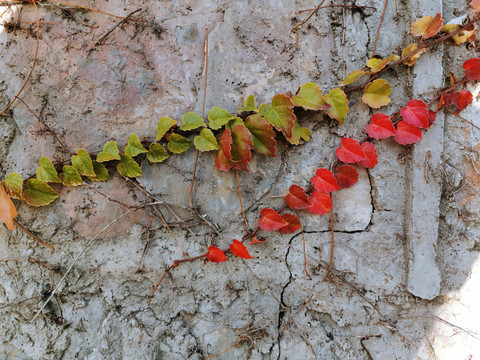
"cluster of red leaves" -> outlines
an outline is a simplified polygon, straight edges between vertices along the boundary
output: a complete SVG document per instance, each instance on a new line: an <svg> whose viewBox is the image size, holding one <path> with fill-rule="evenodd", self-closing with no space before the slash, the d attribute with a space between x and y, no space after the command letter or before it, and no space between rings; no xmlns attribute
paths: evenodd
<svg viewBox="0 0 480 360"><path fill-rule="evenodd" d="M232 254L240 258L249 259L253 258L249 253L246 247L239 241L234 238L231 245L230 243L230 250ZM225 253L220 249L212 245L213 246L209 246L206 256L209 261L216 263L227 261Z"/></svg>

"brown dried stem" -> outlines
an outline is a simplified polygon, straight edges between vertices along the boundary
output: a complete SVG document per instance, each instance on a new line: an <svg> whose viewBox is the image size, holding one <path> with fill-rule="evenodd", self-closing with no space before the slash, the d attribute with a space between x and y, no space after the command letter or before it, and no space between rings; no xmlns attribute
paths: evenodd
<svg viewBox="0 0 480 360"><path fill-rule="evenodd" d="M55 251L55 248L51 245L47 243L42 240L36 235L34 234L16 220L14 218L13 220L14 224L21 230L25 233L33 238L41 245L50 249L52 255Z"/></svg>
<svg viewBox="0 0 480 360"><path fill-rule="evenodd" d="M388 0L385 0L384 6L383 9L381 16L380 22L377 30L376 37L374 43L372 54L372 58L375 54L376 46L380 31L383 21L386 9L388 2Z"/></svg>
<svg viewBox="0 0 480 360"><path fill-rule="evenodd" d="M325 1L326 0L322 0L312 11L307 17L306 19L301 22L296 24L293 29L292 31L295 32L299 29L298 28L308 22L313 15L319 10Z"/></svg>
<svg viewBox="0 0 480 360"><path fill-rule="evenodd" d="M238 169L235 169L236 176L236 180L238 193L241 209L243 217L245 224L246 234L250 233L249 232L249 228L248 223L244 210L241 193L239 179L238 173Z"/></svg>

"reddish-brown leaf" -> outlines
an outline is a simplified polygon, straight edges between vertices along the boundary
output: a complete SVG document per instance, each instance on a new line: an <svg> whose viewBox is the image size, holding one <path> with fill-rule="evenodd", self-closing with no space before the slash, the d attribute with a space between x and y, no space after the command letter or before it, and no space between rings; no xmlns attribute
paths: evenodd
<svg viewBox="0 0 480 360"><path fill-rule="evenodd" d="M429 110L429 116L428 120L429 124L429 127L434 123L436 119L436 115L437 113L431 110Z"/></svg>
<svg viewBox="0 0 480 360"><path fill-rule="evenodd" d="M465 71L465 76L466 76L468 80L480 80L480 59L478 58L474 58L472 59L466 60L463 65L463 67Z"/></svg>
<svg viewBox="0 0 480 360"><path fill-rule="evenodd" d="M377 139L383 139L395 135L395 129L393 124L389 116L382 113L375 113L371 119L371 124L366 125L366 131L369 137Z"/></svg>
<svg viewBox="0 0 480 360"><path fill-rule="evenodd" d="M361 146L366 156L366 159L359 162L358 165L370 169L374 167L378 162L376 150L373 144L372 144L368 142L364 142Z"/></svg>
<svg viewBox="0 0 480 360"><path fill-rule="evenodd" d="M284 234L296 232L300 227L300 221L297 216L293 214L287 213L281 215L283 220L287 223L287 225L279 229L279 232Z"/></svg>
<svg viewBox="0 0 480 360"><path fill-rule="evenodd" d="M348 163L355 163L365 159L365 155L362 149L357 140L350 138L342 138L340 147L336 149L336 154L339 159L343 162Z"/></svg>
<svg viewBox="0 0 480 360"><path fill-rule="evenodd" d="M461 90L461 91L453 93L452 101L454 105L458 108L457 115L469 105L471 104L473 100L473 96L470 91L466 90Z"/></svg>
<svg viewBox="0 0 480 360"><path fill-rule="evenodd" d="M231 134L233 142L231 146L231 150L230 152L231 156L230 160L231 160L235 163L239 163L242 165L239 167L234 167L243 170L248 171L247 165L251 158L251 150L253 149L252 136L248 129L242 124L236 124L232 129Z"/></svg>
<svg viewBox="0 0 480 360"><path fill-rule="evenodd" d="M249 253L246 247L239 241L235 239L234 238L232 244L230 244L230 249L233 255L246 259L254 258L249 254Z"/></svg>
<svg viewBox="0 0 480 360"><path fill-rule="evenodd" d="M413 99L408 102L406 107L402 107L400 114L405 122L409 123L411 125L415 126L419 128L428 128L429 124L428 123L428 108L426 104L421 100Z"/></svg>
<svg viewBox="0 0 480 360"><path fill-rule="evenodd" d="M308 197L304 191L300 186L294 184L290 187L289 192L286 197L286 202L288 206L292 209L304 209L309 208L307 207L311 205L308 202Z"/></svg>
<svg viewBox="0 0 480 360"><path fill-rule="evenodd" d="M270 208L264 208L261 212L261 216L258 222L258 226L265 231L274 231L278 230L286 225L287 225L281 216L277 211Z"/></svg>
<svg viewBox="0 0 480 360"><path fill-rule="evenodd" d="M216 151L215 158L215 165L217 169L223 171L227 171L238 166L238 163L233 162L231 159L232 158L231 153L231 146L233 142L230 129L225 129L220 138L220 150Z"/></svg>
<svg viewBox="0 0 480 360"><path fill-rule="evenodd" d="M223 251L220 249L212 245L210 247L209 245L208 251L206 255L207 259L212 262L217 263L223 262L227 260L227 259Z"/></svg>
<svg viewBox="0 0 480 360"><path fill-rule="evenodd" d="M276 150L275 132L273 130L271 125L267 123L267 121L258 114L254 114L247 117L245 121L245 126L250 132L252 136L252 140L255 151L264 154L268 156L275 156Z"/></svg>
<svg viewBox="0 0 480 360"><path fill-rule="evenodd" d="M336 179L337 177L337 182L342 189L348 188L354 185L358 180L359 175L355 168L353 166L349 165L344 165L337 168L337 172Z"/></svg>
<svg viewBox="0 0 480 360"><path fill-rule="evenodd" d="M400 121L397 125L397 133L394 137L394 140L398 143L403 145L412 144L418 142L422 137L422 132L419 128L408 123L404 121Z"/></svg>
<svg viewBox="0 0 480 360"><path fill-rule="evenodd" d="M14 230L15 226L13 220L17 216L17 212L15 207L12 201L6 192L2 183L0 181L0 221L4 223L10 230Z"/></svg>
<svg viewBox="0 0 480 360"><path fill-rule="evenodd" d="M321 169L317 169L316 174L317 175L312 178L312 182L315 189L320 192L327 192L327 193L336 191L340 189L335 178L334 174L329 170L324 168L319 168Z"/></svg>
<svg viewBox="0 0 480 360"><path fill-rule="evenodd" d="M308 199L310 206L307 210L311 213L314 214L319 214L323 215L329 213L332 209L332 203L331 198L328 193L321 192L317 191L314 191L313 196Z"/></svg>

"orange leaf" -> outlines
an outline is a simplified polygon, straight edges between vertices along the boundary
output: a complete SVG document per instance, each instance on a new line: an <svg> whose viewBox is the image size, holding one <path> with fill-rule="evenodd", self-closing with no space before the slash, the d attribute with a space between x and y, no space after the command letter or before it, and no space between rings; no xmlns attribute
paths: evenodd
<svg viewBox="0 0 480 360"><path fill-rule="evenodd" d="M239 241L235 239L234 238L232 244L230 244L230 249L231 251L235 256L247 259L253 258L248 252L247 248Z"/></svg>
<svg viewBox="0 0 480 360"><path fill-rule="evenodd" d="M223 262L227 260L225 255L223 251L220 249L212 245L213 246L209 246L208 251L206 255L207 259L212 262L217 263Z"/></svg>
<svg viewBox="0 0 480 360"><path fill-rule="evenodd" d="M2 184L0 184L0 221L6 224L6 225L10 230L14 230L15 226L13 220L18 214L14 205L10 198L6 193L4 188Z"/></svg>

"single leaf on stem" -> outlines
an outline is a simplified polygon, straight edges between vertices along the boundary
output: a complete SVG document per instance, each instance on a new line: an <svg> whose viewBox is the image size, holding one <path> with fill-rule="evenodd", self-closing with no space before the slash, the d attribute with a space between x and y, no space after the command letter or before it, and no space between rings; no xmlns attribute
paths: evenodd
<svg viewBox="0 0 480 360"><path fill-rule="evenodd" d="M289 194L287 194L286 199L286 204L292 209L299 210L308 208L310 205L308 201L308 197L303 189L299 186L294 184L289 189Z"/></svg>
<svg viewBox="0 0 480 360"><path fill-rule="evenodd" d="M269 123L284 134L284 136L288 138L292 136L292 132L296 118L296 117L293 111L294 104L289 96L282 94L278 94L273 97L271 104L263 104L259 106L259 114Z"/></svg>
<svg viewBox="0 0 480 360"><path fill-rule="evenodd" d="M227 260L227 259L223 251L220 249L212 245L210 247L209 245L208 251L206 255L207 259L212 262L217 263L223 262Z"/></svg>
<svg viewBox="0 0 480 360"><path fill-rule="evenodd" d="M252 136L248 129L242 124L238 124L233 127L231 132L232 142L230 154L230 159L241 166L234 167L248 172L248 163L251 159L251 150L253 149ZM227 156L228 158L228 153L225 153Z"/></svg>
<svg viewBox="0 0 480 360"><path fill-rule="evenodd" d="M257 112L259 111L255 104L255 97L254 95L250 95L245 99L244 104L238 111L238 113L249 112Z"/></svg>
<svg viewBox="0 0 480 360"><path fill-rule="evenodd" d="M169 117L161 117L157 126L157 128L156 141L160 141L170 128L171 128L178 123L177 122Z"/></svg>
<svg viewBox="0 0 480 360"><path fill-rule="evenodd" d="M473 102L473 96L471 92L465 89L458 92L454 92L453 95L452 100L453 104L458 108L457 114L458 114L462 111L469 105Z"/></svg>
<svg viewBox="0 0 480 360"><path fill-rule="evenodd" d="M310 129L305 127L301 127L298 122L299 121L295 121L295 125L292 132L292 137L286 139L293 145L298 145L299 143L300 138L307 142L310 140L311 134L312 134Z"/></svg>
<svg viewBox="0 0 480 360"><path fill-rule="evenodd" d="M365 159L365 155L363 151L357 140L350 138L342 138L340 147L336 149L336 154L340 161L347 163L355 163L361 161Z"/></svg>
<svg viewBox="0 0 480 360"><path fill-rule="evenodd" d="M36 171L37 178L42 181L49 182L59 183L60 181L56 170L53 164L49 159L45 157L41 157L39 161L39 166Z"/></svg>
<svg viewBox="0 0 480 360"><path fill-rule="evenodd" d="M345 92L338 88L330 90L329 94L324 95L324 99L331 107L324 111L332 118L338 120L339 124L343 125L344 120L348 113L349 108L348 105L349 102L346 96Z"/></svg>
<svg viewBox="0 0 480 360"><path fill-rule="evenodd" d="M187 131L195 129L201 127L206 127L206 125L202 117L193 112L188 112L182 116L181 121L180 129L184 131Z"/></svg>
<svg viewBox="0 0 480 360"><path fill-rule="evenodd" d="M25 186L25 190L23 193L23 197L27 204L35 207L48 205L56 199L60 195L52 189L48 184L40 180L36 179L27 179Z"/></svg>
<svg viewBox="0 0 480 360"><path fill-rule="evenodd" d="M417 127L410 124L405 121L400 121L397 125L397 132L395 136L394 135L394 140L398 143L404 145L413 144L421 140L422 136L422 131Z"/></svg>
<svg viewBox="0 0 480 360"><path fill-rule="evenodd" d="M263 154L269 156L276 156L276 149L275 132L270 124L267 123L265 119L258 114L254 114L247 117L245 121L245 125L251 134L251 138L253 145L255 151Z"/></svg>
<svg viewBox="0 0 480 360"><path fill-rule="evenodd" d="M349 85L359 79L362 75L367 74L367 71L355 70L349 74L343 81L339 83L339 86L345 86Z"/></svg>
<svg viewBox="0 0 480 360"><path fill-rule="evenodd" d="M153 163L157 163L162 162L169 158L169 156L167 152L164 147L160 144L156 143L152 143L149 145L149 149L146 156L149 161Z"/></svg>
<svg viewBox="0 0 480 360"><path fill-rule="evenodd" d="M213 133L210 129L205 128L203 129L202 129L199 135L194 138L194 144L197 150L204 152L206 151L217 150L220 148L215 137Z"/></svg>
<svg viewBox="0 0 480 360"><path fill-rule="evenodd" d="M427 49L425 48L421 48L423 49L419 50L414 54L407 57L402 63L408 66L413 66L416 61L421 55L423 53L427 51ZM410 44L410 45L403 49L401 56L404 57L415 51L418 47L418 45L416 44Z"/></svg>
<svg viewBox="0 0 480 360"><path fill-rule="evenodd" d="M246 259L249 259L253 258L249 253L247 249L244 244L243 244L239 241L235 239L234 238L232 244L230 244L230 249L233 255Z"/></svg>
<svg viewBox="0 0 480 360"><path fill-rule="evenodd" d="M428 113L428 107L423 101L415 99L411 99L413 100L408 101L407 105L401 109L400 114L405 122L409 123L411 125L415 126L419 128L429 128L428 118L429 114Z"/></svg>
<svg viewBox="0 0 480 360"><path fill-rule="evenodd" d="M232 168L235 168L236 164L231 160L231 146L233 142L230 129L226 128L223 132L220 138L220 148L215 154L215 165L218 170L224 171L228 171Z"/></svg>
<svg viewBox="0 0 480 360"><path fill-rule="evenodd" d="M226 124L231 120L235 118L235 116L233 116L226 110L222 108L218 107L213 107L209 112L208 116L209 124L208 124L210 128L215 130L219 129Z"/></svg>
<svg viewBox="0 0 480 360"><path fill-rule="evenodd" d="M286 213L281 215L282 219L288 224L278 230L280 231L279 232L283 234L293 233L299 229L300 229L300 221L296 215L288 213Z"/></svg>
<svg viewBox="0 0 480 360"><path fill-rule="evenodd" d="M95 177L88 177L90 181L101 182L110 179L110 177L107 169L103 164L94 160L92 161L93 165L94 171L96 175Z"/></svg>
<svg viewBox="0 0 480 360"><path fill-rule="evenodd" d="M270 208L264 208L261 212L261 216L258 222L258 226L265 231L275 231L287 225L281 216L277 211Z"/></svg>
<svg viewBox="0 0 480 360"><path fill-rule="evenodd" d="M337 173L336 177L338 185L343 189L348 188L354 185L358 181L359 175L357 171L353 166L349 165L344 165L337 168Z"/></svg>
<svg viewBox="0 0 480 360"><path fill-rule="evenodd" d="M315 111L328 109L331 105L327 104L324 99L322 95L322 91L318 85L310 82L301 85L297 91L296 95L292 95L292 100L295 106L301 107L306 110L315 110Z"/></svg>
<svg viewBox="0 0 480 360"><path fill-rule="evenodd" d="M176 154L180 154L184 152L189 148L191 144L191 140L188 139L178 134L172 134L169 141L167 145L168 150Z"/></svg>
<svg viewBox="0 0 480 360"><path fill-rule="evenodd" d="M118 148L115 142L114 141L110 141L106 143L105 143L103 147L103 151L102 151L97 155L96 160L98 162L104 162L114 160L120 160L120 157Z"/></svg>
<svg viewBox="0 0 480 360"><path fill-rule="evenodd" d="M425 16L421 19L413 23L411 27L411 31L414 36L422 36L423 40L429 38L435 35L440 29L442 27L443 21L441 14L437 13L435 17L429 16Z"/></svg>
<svg viewBox="0 0 480 360"><path fill-rule="evenodd" d="M367 61L367 65L370 69L372 73L376 73L382 70L392 59L395 55L392 55L386 58L387 59L372 58Z"/></svg>
<svg viewBox="0 0 480 360"><path fill-rule="evenodd" d="M480 80L480 59L478 58L471 58L473 59L466 60L463 65L464 70L465 72L465 76L466 76L468 80L474 81L476 80Z"/></svg>
<svg viewBox="0 0 480 360"><path fill-rule="evenodd" d="M94 177L96 175L95 174L92 161L89 155L85 150L81 149L80 149L78 150L77 151L77 155L73 155L71 158L72 165L76 168L81 175Z"/></svg>
<svg viewBox="0 0 480 360"><path fill-rule="evenodd" d="M133 134L129 137L127 145L124 148L124 153L130 157L134 157L140 154L141 153L146 153L147 151L143 146L140 141L137 135Z"/></svg>
<svg viewBox="0 0 480 360"><path fill-rule="evenodd" d="M376 150L373 144L372 144L368 142L363 142L361 145L366 157L366 159L359 162L358 161L358 165L369 169L373 168L378 162Z"/></svg>
<svg viewBox="0 0 480 360"><path fill-rule="evenodd" d="M59 174L59 177L61 181L64 186L78 186L83 184L83 180L77 169L74 167L69 165L65 165L64 167L63 165L63 172Z"/></svg>
<svg viewBox="0 0 480 360"><path fill-rule="evenodd" d="M0 185L0 221L6 225L8 229L13 230L15 229L14 220L13 220L18 214L14 205L12 201L5 191L4 187Z"/></svg>
<svg viewBox="0 0 480 360"><path fill-rule="evenodd" d="M330 195L327 193L316 191L313 192L313 196L308 199L310 205L307 209L310 213L324 215L328 213L332 210L332 203Z"/></svg>
<svg viewBox="0 0 480 360"><path fill-rule="evenodd" d="M369 106L373 108L379 108L383 106L388 104L391 100L389 97L392 91L391 86L386 80L382 79L377 79L370 83L365 87L364 94L362 97L362 101Z"/></svg>
<svg viewBox="0 0 480 360"><path fill-rule="evenodd" d="M6 193L10 197L18 199L22 199L22 193L23 181L21 177L18 173L13 172L8 175L7 179L4 180L0 183L2 183Z"/></svg>
<svg viewBox="0 0 480 360"><path fill-rule="evenodd" d="M340 190L334 175L330 170L323 168L319 168L321 169L317 169L316 174L311 181L316 191L329 193Z"/></svg>
<svg viewBox="0 0 480 360"><path fill-rule="evenodd" d="M122 154L121 156L121 160L117 166L117 170L120 175L122 176L131 177L136 177L144 175L140 167L135 161L133 158L127 155Z"/></svg>
<svg viewBox="0 0 480 360"><path fill-rule="evenodd" d="M389 116L382 113L375 113L371 119L371 123L366 126L366 132L370 138L381 139L387 138L396 134L395 128Z"/></svg>

